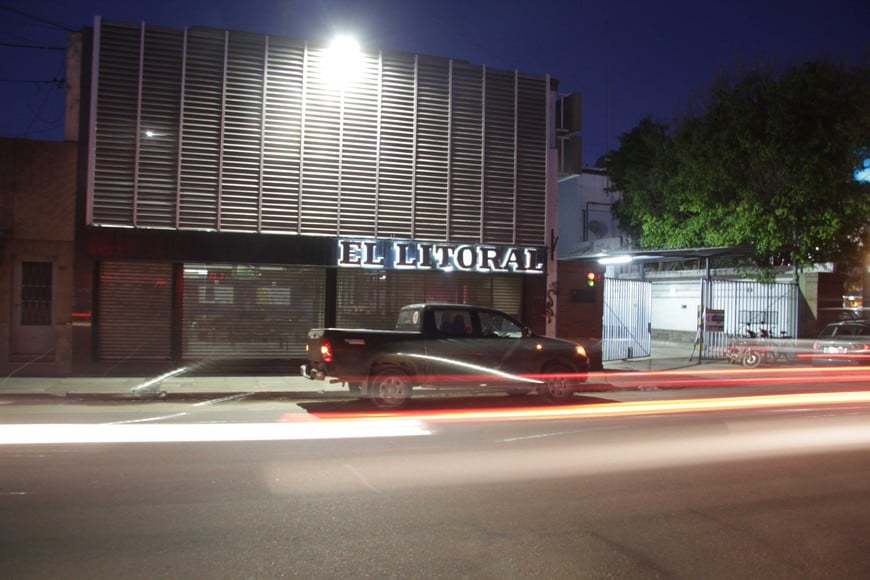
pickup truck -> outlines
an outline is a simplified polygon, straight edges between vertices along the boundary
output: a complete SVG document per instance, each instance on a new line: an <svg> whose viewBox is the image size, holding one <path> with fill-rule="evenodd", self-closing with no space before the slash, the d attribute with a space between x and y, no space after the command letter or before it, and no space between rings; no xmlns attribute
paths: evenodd
<svg viewBox="0 0 870 580"><path fill-rule="evenodd" d="M589 360L584 346L565 340L537 335L525 325L508 315L495 309L461 304L423 303L405 306L399 312L394 330L319 328L309 330L306 343L307 361L299 367L301 374L310 379L345 383L352 392L370 400L379 409L397 409L406 405L414 389L484 389L520 394L534 391L548 403L570 402L574 393L587 378Z"/></svg>

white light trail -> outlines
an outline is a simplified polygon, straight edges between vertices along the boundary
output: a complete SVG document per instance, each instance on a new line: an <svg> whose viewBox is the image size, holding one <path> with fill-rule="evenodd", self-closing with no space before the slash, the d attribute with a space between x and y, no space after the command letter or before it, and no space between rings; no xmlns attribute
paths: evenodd
<svg viewBox="0 0 870 580"><path fill-rule="evenodd" d="M429 435L431 431L419 420L364 421L342 421L287 423L159 424L125 423L103 424L14 424L0 425L0 445L9 445L109 443L213 442L275 441L328 439L401 437Z"/></svg>

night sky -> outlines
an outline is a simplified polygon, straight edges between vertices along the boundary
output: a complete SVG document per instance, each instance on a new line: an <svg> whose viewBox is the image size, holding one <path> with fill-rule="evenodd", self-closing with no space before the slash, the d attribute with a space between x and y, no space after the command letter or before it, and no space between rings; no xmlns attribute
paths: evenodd
<svg viewBox="0 0 870 580"><path fill-rule="evenodd" d="M634 127L645 115L667 123L711 83L719 72L740 70L761 64L779 67L814 58L853 65L870 60L870 0L831 0L823 2L773 0L657 1L435 0L0 0L0 136L58 140L63 138L63 89L54 81L64 79L64 53L66 31L92 25L95 15L107 19L179 27L208 26L309 39L329 37L336 32L352 32L364 47L392 49L457 58L497 68L550 75L558 80L562 91L583 93L583 164L590 167L607 150L618 146L618 136ZM34 45L46 48L28 48L9 45Z"/></svg>

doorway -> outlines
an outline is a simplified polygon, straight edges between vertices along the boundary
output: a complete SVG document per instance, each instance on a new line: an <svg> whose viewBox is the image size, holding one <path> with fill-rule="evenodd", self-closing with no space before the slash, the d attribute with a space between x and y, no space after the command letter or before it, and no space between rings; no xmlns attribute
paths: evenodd
<svg viewBox="0 0 870 580"><path fill-rule="evenodd" d="M53 318L54 286L54 263L50 261L37 261L17 260L14 265L14 287L12 321L12 355L45 355L54 351L54 322Z"/></svg>

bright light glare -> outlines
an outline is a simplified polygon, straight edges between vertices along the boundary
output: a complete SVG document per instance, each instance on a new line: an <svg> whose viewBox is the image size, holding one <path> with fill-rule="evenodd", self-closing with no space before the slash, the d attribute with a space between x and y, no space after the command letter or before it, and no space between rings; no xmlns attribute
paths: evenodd
<svg viewBox="0 0 870 580"><path fill-rule="evenodd" d="M209 442L270 441L353 438L368 437L397 437L429 435L430 431L418 420L397 420L385 422L357 421L348 422L319 422L255 424L251 423L233 424L181 424L177 423L149 424L16 424L0 425L0 445L115 443Z"/></svg>
<svg viewBox="0 0 870 580"><path fill-rule="evenodd" d="M362 53L356 40L349 36L343 35L335 38L327 49L324 58L324 75L330 83L341 88L345 88L354 82L359 76L363 67Z"/></svg>
<svg viewBox="0 0 870 580"><path fill-rule="evenodd" d="M615 264L623 264L632 262L633 260L632 256L626 255L621 255L619 256L607 257L598 259L598 263L602 265Z"/></svg>

